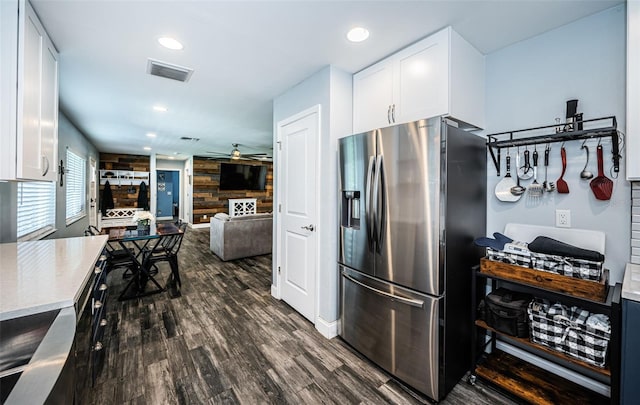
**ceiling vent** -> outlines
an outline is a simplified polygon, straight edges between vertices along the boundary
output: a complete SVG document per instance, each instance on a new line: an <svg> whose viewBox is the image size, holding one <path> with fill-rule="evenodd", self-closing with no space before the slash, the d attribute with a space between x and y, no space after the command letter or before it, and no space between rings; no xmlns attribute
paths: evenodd
<svg viewBox="0 0 640 405"><path fill-rule="evenodd" d="M187 82L190 78L193 72L193 69L176 65L171 64L149 58L147 66L147 73L157 76L179 81L183 82Z"/></svg>
<svg viewBox="0 0 640 405"><path fill-rule="evenodd" d="M191 141L196 142L200 140L200 138L195 138L183 136L179 139L187 141Z"/></svg>

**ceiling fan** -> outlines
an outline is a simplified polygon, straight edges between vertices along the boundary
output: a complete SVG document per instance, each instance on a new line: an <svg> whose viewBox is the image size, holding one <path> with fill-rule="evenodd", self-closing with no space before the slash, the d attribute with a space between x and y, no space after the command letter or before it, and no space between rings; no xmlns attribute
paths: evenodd
<svg viewBox="0 0 640 405"><path fill-rule="evenodd" d="M237 160L241 159L248 160L271 161L273 156L270 156L266 153L242 153L239 148L242 144L235 143L231 143L233 148L230 153L224 153L212 151L205 152L209 154L219 155L212 158L229 158L233 160ZM246 146L245 144L241 146Z"/></svg>

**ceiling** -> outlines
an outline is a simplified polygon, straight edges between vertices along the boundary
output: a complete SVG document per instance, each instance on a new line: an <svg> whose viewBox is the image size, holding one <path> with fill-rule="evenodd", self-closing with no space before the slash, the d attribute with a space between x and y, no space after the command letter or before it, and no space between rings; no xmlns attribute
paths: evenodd
<svg viewBox="0 0 640 405"><path fill-rule="evenodd" d="M60 108L102 152L168 155L179 159L192 155L206 155L205 151L230 152L236 142L244 153L272 153L272 100L329 63L352 74L449 24L485 55L506 46L624 2L619 0L526 1L522 0L384 1L161 1L30 0L60 53ZM192 68L195 72L187 83L152 76L146 73L148 58ZM346 41L345 33L355 25L365 26L371 33L370 38L361 44ZM158 45L159 36L173 36L185 46L183 50L173 51ZM167 106L168 111L160 114L151 108L155 105ZM200 138L196 141L180 141L181 137ZM155 138L146 137L147 132L157 133Z"/></svg>

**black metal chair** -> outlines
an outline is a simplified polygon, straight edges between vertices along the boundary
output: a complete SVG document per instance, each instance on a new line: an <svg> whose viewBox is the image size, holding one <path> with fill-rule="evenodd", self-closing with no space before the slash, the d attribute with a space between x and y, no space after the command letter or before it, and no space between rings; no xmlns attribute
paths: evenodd
<svg viewBox="0 0 640 405"><path fill-rule="evenodd" d="M111 271L118 268L127 268L123 274L123 278L128 278L131 274L131 269L134 264L131 255L133 251L132 249L126 250L122 248L116 248L108 242L107 243L104 250L107 257L107 263L106 270L107 274ZM101 234L100 230L93 225L89 225L87 229L84 232L85 236L95 236Z"/></svg>
<svg viewBox="0 0 640 405"><path fill-rule="evenodd" d="M170 290L172 296L179 296L179 291L181 284L178 261L178 254L187 224L185 223L178 227L184 232L177 234L163 237L162 241L153 249L145 252L143 259L142 266L147 269L154 269L157 273L157 264L161 262L168 262L171 269L171 273L167 281L167 286Z"/></svg>

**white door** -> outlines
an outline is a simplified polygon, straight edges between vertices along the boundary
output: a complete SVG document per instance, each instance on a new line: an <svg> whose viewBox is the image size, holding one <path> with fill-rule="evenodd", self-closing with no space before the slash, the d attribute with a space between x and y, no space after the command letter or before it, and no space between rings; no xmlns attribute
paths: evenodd
<svg viewBox="0 0 640 405"><path fill-rule="evenodd" d="M97 227L97 172L96 163L95 159L91 158L89 160L90 164L89 195L89 217L90 225Z"/></svg>
<svg viewBox="0 0 640 405"><path fill-rule="evenodd" d="M316 171L318 148L319 126L319 106L297 115L279 125L279 137L281 144L280 159L279 192L281 208L280 217L280 259L280 287L281 298L309 320L315 323L316 309L317 260L318 253L317 220L317 175Z"/></svg>

